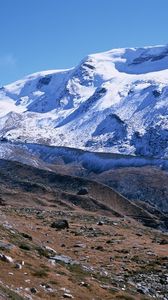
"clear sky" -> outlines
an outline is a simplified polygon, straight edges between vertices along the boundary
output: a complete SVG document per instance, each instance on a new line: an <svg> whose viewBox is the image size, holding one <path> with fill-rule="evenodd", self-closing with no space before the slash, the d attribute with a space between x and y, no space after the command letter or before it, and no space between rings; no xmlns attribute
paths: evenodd
<svg viewBox="0 0 168 300"><path fill-rule="evenodd" d="M129 47L162 44L168 44L168 0L0 0L0 86L20 78L27 74L42 70L53 69L68 68L78 64L80 60L88 54L108 50L119 47Z"/></svg>

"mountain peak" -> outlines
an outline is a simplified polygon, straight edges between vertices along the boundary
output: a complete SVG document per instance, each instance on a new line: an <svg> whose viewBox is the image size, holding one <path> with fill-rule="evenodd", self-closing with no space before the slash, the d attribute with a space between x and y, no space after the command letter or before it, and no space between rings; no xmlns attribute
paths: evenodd
<svg viewBox="0 0 168 300"><path fill-rule="evenodd" d="M81 61L77 67L66 70L54 70L35 73L28 76L21 80L6 86L0 90L0 134L6 138L13 141L19 140L59 146L68 146L95 151L100 151L116 153L163 157L168 157L168 147L167 143L168 137L167 131L168 123L167 113L168 109L168 46L151 46L140 48L125 48L115 49L105 52L89 55ZM11 112L15 112L18 118L13 118Z"/></svg>

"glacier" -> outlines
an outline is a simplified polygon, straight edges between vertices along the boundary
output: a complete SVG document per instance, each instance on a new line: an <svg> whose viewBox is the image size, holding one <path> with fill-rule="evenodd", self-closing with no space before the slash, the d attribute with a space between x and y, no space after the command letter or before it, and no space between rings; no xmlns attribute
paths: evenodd
<svg viewBox="0 0 168 300"><path fill-rule="evenodd" d="M35 73L13 83L0 88L0 141L31 143L61 147L70 147L95 152L101 152L160 158L168 158L168 46L161 45L139 48L128 48L114 49L106 52L89 55L81 61L77 67L65 70L53 70Z"/></svg>

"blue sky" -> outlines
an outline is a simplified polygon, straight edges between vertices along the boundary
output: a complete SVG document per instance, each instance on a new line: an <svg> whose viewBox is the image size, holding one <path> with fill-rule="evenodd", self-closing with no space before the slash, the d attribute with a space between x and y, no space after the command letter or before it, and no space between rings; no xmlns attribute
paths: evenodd
<svg viewBox="0 0 168 300"><path fill-rule="evenodd" d="M9 83L26 75L40 70L68 68L78 64L80 60L88 54L107 50L119 47L129 47L162 44L168 44L168 20L167 16L168 8L168 0L0 0L0 86L4 84Z"/></svg>

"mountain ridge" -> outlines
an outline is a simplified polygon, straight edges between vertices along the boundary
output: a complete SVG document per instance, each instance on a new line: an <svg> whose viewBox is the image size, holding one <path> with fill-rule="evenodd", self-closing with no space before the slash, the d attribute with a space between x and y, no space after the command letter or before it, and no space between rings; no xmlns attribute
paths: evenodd
<svg viewBox="0 0 168 300"><path fill-rule="evenodd" d="M0 159L3 159L17 162L48 171L50 171L65 175L69 175L94 180L105 184L113 188L130 200L135 201L139 201L150 204L154 209L166 214L168 213L168 190L167 186L168 176L168 163L167 159L155 159L135 156L96 152L90 152L77 149L39 145L37 144L32 144L12 143L0 142Z"/></svg>
<svg viewBox="0 0 168 300"><path fill-rule="evenodd" d="M167 158L168 154L168 120L167 116L168 108L168 46L154 46L141 48L120 48L101 53L89 55L81 61L77 67L66 70L45 71L32 74L23 79L0 89L0 136L8 140L59 146L78 148L84 150L146 156L150 157Z"/></svg>

